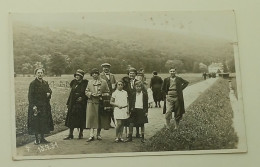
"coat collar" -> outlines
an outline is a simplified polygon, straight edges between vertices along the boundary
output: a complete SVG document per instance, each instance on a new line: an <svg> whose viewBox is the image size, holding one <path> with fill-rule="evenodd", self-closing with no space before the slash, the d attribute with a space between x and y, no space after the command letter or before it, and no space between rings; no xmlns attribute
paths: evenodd
<svg viewBox="0 0 260 167"><path fill-rule="evenodd" d="M99 79L95 80L92 80L94 86L98 86L101 85L101 80Z"/></svg>

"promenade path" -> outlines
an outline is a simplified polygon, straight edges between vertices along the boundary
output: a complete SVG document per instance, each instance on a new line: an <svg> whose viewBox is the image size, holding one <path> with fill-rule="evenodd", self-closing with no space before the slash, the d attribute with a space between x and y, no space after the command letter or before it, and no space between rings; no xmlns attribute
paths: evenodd
<svg viewBox="0 0 260 167"><path fill-rule="evenodd" d="M234 93L234 90L233 90L230 82L230 92L229 94L231 105L233 112L233 126L237 135L239 140L238 142L237 149L241 150L241 152L243 152L247 151L246 136L245 126L245 122L243 114L243 106L241 102L240 104Z"/></svg>
<svg viewBox="0 0 260 167"><path fill-rule="evenodd" d="M141 142L139 138L133 138L133 142L125 143L114 143L115 135L115 129L106 130L102 130L101 134L103 139L100 141L96 140L92 142L85 142L89 136L89 130L84 130L84 138L80 140L77 139L78 135L78 132L75 128L74 135L74 140L64 140L62 139L68 135L68 130L64 131L48 137L46 139L52 143L48 144L35 145L31 143L25 145L17 148L16 151L17 159L19 159L19 156L35 156L54 155L64 155L83 154L87 154L88 156L92 156L98 153L99 157L103 155L99 153L112 153L135 152L139 149ZM165 123L164 114L162 114L162 108L150 108L148 116L149 123L145 124L145 138L147 139L151 137L158 131L163 128ZM211 78L189 86L184 90L185 109L191 104L207 89L218 79L215 78ZM135 129L134 132L135 135Z"/></svg>

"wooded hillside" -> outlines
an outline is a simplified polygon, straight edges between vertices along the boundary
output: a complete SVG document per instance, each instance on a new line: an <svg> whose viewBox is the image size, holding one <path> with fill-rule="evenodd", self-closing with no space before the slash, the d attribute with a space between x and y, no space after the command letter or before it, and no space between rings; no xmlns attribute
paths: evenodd
<svg viewBox="0 0 260 167"><path fill-rule="evenodd" d="M35 66L43 65L48 75L60 75L66 73L73 73L78 67L88 72L91 68L98 67L99 69L101 63L108 62L114 67L110 70L114 73L126 73L127 66L130 65L138 69L142 67L149 73L155 70L159 72L168 72L168 66L174 65L178 66L179 71L184 72L201 72L199 68L199 62L208 65L212 62L221 62L229 67L230 72L234 70L233 46L228 41L196 36L190 36L182 34L177 34L166 32L160 32L153 30L148 30L133 28L128 28L117 30L109 30L110 34L105 35L105 32L87 34L86 32L73 31L63 28L37 27L22 23L16 23L13 27L14 67L15 74L32 74Z"/></svg>

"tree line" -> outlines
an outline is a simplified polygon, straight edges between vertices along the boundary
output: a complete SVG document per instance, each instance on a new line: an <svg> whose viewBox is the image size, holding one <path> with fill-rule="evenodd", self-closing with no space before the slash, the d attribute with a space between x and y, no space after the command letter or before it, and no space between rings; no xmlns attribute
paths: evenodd
<svg viewBox="0 0 260 167"><path fill-rule="evenodd" d="M221 51L219 49L215 51L214 56L203 54L194 53L184 54L178 51L160 50L162 49L143 47L135 43L128 42L128 43L115 40L105 39L99 38L85 34L76 33L65 29L53 29L45 27L39 27L23 24L14 25L13 32L13 36L14 72L18 74L33 74L34 67L42 66L45 68L48 75L54 75L59 76L63 74L70 74L75 72L79 67L87 72L94 67L100 67L100 64L107 62L113 66L112 71L114 73L126 73L127 68L129 65L138 69L140 68L144 68L146 72L151 73L152 71L167 72L169 67L174 66L181 72L195 72L195 73L207 71L207 66L214 62L222 62L228 69L231 73L235 71L235 66L232 46L227 44L223 47ZM217 54L218 50L220 54Z"/></svg>

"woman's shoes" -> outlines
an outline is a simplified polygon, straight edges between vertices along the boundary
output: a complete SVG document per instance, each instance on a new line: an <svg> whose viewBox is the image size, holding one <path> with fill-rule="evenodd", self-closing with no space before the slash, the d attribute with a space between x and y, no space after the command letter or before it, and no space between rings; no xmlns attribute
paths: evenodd
<svg viewBox="0 0 260 167"><path fill-rule="evenodd" d="M124 139L120 138L116 138L115 141L116 143L121 142L125 142Z"/></svg>
<svg viewBox="0 0 260 167"><path fill-rule="evenodd" d="M119 137L119 142L125 142L124 139L120 138Z"/></svg>
<svg viewBox="0 0 260 167"><path fill-rule="evenodd" d="M102 140L102 138L99 134L97 137L97 140Z"/></svg>
<svg viewBox="0 0 260 167"><path fill-rule="evenodd" d="M40 143L46 144L51 142L48 141L44 138L40 140Z"/></svg>
<svg viewBox="0 0 260 167"><path fill-rule="evenodd" d="M115 141L117 144L119 142L119 138L116 138Z"/></svg>
<svg viewBox="0 0 260 167"><path fill-rule="evenodd" d="M62 140L69 140L74 138L73 135L68 135L67 137Z"/></svg>
<svg viewBox="0 0 260 167"><path fill-rule="evenodd" d="M94 141L94 137L90 137L87 141L88 142Z"/></svg>
<svg viewBox="0 0 260 167"><path fill-rule="evenodd" d="M81 132L78 137L78 139L83 139L83 134Z"/></svg>
<svg viewBox="0 0 260 167"><path fill-rule="evenodd" d="M39 145L40 143L40 142L37 138L34 142L34 145Z"/></svg>

